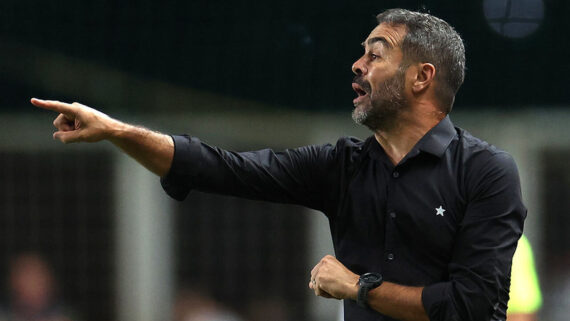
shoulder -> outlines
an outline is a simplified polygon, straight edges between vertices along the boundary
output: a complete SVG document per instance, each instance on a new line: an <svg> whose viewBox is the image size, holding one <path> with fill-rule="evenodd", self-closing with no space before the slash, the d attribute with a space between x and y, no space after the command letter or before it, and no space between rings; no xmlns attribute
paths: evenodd
<svg viewBox="0 0 570 321"><path fill-rule="evenodd" d="M344 158L345 156L349 156L355 152L360 152L363 148L367 142L355 137L347 136L338 139L335 144L331 144L315 145L302 147L302 149L306 149L317 150L322 153L326 153L329 157L334 158Z"/></svg>
<svg viewBox="0 0 570 321"><path fill-rule="evenodd" d="M520 188L519 173L514 158L507 152L491 144L472 135L463 129L457 128L458 132L458 138L457 147L458 151L461 155L461 159L467 183L467 189L473 193L478 193L487 191L490 189L499 189L507 186Z"/></svg>
<svg viewBox="0 0 570 321"><path fill-rule="evenodd" d="M346 137L342 137L338 139L334 148L336 158L344 163L353 163L355 162L368 152L368 146L370 145L370 141L373 136L366 139L367 140L362 140L356 137L348 136Z"/></svg>
<svg viewBox="0 0 570 321"><path fill-rule="evenodd" d="M492 157L497 154L504 154L509 155L505 151L500 149L493 145L479 138L474 136L467 131L461 128L455 127L458 133L459 141L459 146L467 153L471 156L476 157Z"/></svg>
<svg viewBox="0 0 570 321"><path fill-rule="evenodd" d="M351 136L346 136L338 139L336 143L336 147L338 148L357 149L361 149L364 145L370 138L366 139L368 140L363 140L359 138Z"/></svg>
<svg viewBox="0 0 570 321"><path fill-rule="evenodd" d="M494 169L516 170L516 164L513 157L507 152L487 142L472 135L467 131L457 127L458 133L458 147L463 155L462 159L466 165L472 170Z"/></svg>
<svg viewBox="0 0 570 321"><path fill-rule="evenodd" d="M317 163L329 170L331 166L343 165L347 162L351 162L362 149L364 141L354 137L340 137L334 145L330 143L304 146L292 149L286 149L283 153L289 156L291 159L303 162L308 162L306 161Z"/></svg>

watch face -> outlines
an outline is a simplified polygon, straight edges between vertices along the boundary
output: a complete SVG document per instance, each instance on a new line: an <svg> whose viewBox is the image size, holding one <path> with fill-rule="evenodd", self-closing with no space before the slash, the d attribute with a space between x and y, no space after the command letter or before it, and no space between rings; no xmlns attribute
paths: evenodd
<svg viewBox="0 0 570 321"><path fill-rule="evenodd" d="M366 273L361 277L364 282L369 283L375 283L379 281L382 281L382 276L381 278L380 274L374 273Z"/></svg>
<svg viewBox="0 0 570 321"><path fill-rule="evenodd" d="M369 284L377 285L377 284L381 283L382 279L382 276L378 273L365 273L367 274L363 274L360 278L362 282Z"/></svg>

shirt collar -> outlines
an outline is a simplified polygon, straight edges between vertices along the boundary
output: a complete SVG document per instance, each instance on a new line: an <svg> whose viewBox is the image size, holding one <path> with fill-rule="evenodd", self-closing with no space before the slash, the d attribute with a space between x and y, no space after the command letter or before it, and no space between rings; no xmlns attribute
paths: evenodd
<svg viewBox="0 0 570 321"><path fill-rule="evenodd" d="M453 139L457 134L455 128L448 115L422 137L414 149L418 149L421 151L426 152L438 157L442 157L445 151Z"/></svg>
<svg viewBox="0 0 570 321"><path fill-rule="evenodd" d="M442 157L445 151L457 133L453 124L448 116L447 116L424 135L412 149L404 158L402 161L403 162L418 155L420 151L428 153L440 158ZM380 144L376 140L373 134L367 139L366 143L369 147L364 149L369 149L371 158L382 159L382 157L386 157L383 149Z"/></svg>

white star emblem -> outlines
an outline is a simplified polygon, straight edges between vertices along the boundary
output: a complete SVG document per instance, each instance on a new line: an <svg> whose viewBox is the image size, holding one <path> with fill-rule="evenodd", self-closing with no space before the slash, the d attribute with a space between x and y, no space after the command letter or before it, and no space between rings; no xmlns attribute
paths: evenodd
<svg viewBox="0 0 570 321"><path fill-rule="evenodd" d="M436 216L440 215L443 216L444 216L444 212L446 211L440 204L440 207L439 208L435 208L436 212Z"/></svg>

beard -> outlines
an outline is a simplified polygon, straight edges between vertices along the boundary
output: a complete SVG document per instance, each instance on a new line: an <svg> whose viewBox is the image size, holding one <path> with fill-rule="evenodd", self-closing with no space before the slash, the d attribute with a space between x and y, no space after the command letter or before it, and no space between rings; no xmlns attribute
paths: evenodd
<svg viewBox="0 0 570 321"><path fill-rule="evenodd" d="M374 92L368 90L369 94L369 106L362 105L367 102L362 102L360 106L355 106L352 115L353 120L358 124L364 125L374 132L379 130L384 131L388 131L396 125L396 121L398 117L407 105L407 101L404 96L405 76L405 69L400 67L392 77L384 81L378 90ZM353 80L362 87L366 89L370 89L370 85L359 75Z"/></svg>

